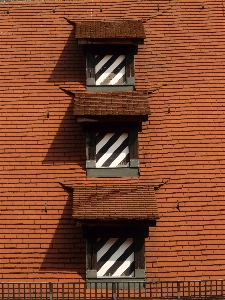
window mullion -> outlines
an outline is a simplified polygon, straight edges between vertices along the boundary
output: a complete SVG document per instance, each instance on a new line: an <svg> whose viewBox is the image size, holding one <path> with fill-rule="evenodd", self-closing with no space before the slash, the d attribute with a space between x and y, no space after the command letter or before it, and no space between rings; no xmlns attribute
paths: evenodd
<svg viewBox="0 0 225 300"><path fill-rule="evenodd" d="M89 52L87 52L87 56L86 57L87 61L86 76L86 80L87 80L86 84L89 85L95 85L95 57L93 53Z"/></svg>
<svg viewBox="0 0 225 300"><path fill-rule="evenodd" d="M96 166L96 146L95 137L95 133L87 133L86 151L87 155L86 166L88 168L95 168Z"/></svg>
<svg viewBox="0 0 225 300"><path fill-rule="evenodd" d="M138 134L137 130L131 130L133 131L129 131L129 138L130 162L130 167L139 167L139 159L138 142Z"/></svg>
<svg viewBox="0 0 225 300"><path fill-rule="evenodd" d="M135 85L135 78L134 61L134 57L133 53L129 52L126 55L126 77L127 85Z"/></svg>

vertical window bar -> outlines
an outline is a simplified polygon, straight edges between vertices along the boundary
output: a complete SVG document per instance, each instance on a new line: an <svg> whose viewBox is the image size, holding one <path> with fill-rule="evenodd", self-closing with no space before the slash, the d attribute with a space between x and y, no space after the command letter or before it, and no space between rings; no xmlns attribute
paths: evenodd
<svg viewBox="0 0 225 300"><path fill-rule="evenodd" d="M221 280L221 296L223 296L223 284L224 280Z"/></svg>
<svg viewBox="0 0 225 300"><path fill-rule="evenodd" d="M28 286L29 288L30 300L32 299L32 284L29 284Z"/></svg>
<svg viewBox="0 0 225 300"><path fill-rule="evenodd" d="M42 300L42 283L40 283L39 291L41 300ZM48 298L48 293L46 293L46 298Z"/></svg>
<svg viewBox="0 0 225 300"><path fill-rule="evenodd" d="M178 300L180 300L180 282L178 280L177 284L178 294Z"/></svg>
<svg viewBox="0 0 225 300"><path fill-rule="evenodd" d="M116 284L114 281L112 284L113 298L111 299L116 300Z"/></svg>
<svg viewBox="0 0 225 300"><path fill-rule="evenodd" d="M106 298L110 297L108 295L108 281L106 284Z"/></svg>
<svg viewBox="0 0 225 300"><path fill-rule="evenodd" d="M95 283L95 299L97 299L97 283Z"/></svg>
<svg viewBox="0 0 225 300"><path fill-rule="evenodd" d="M86 297L87 284L85 282L84 291L84 299L86 299L87 295Z"/></svg>
<svg viewBox="0 0 225 300"><path fill-rule="evenodd" d="M37 285L36 283L34 288L35 296L35 300L37 297Z"/></svg>
<svg viewBox="0 0 225 300"><path fill-rule="evenodd" d="M62 299L64 300L64 283L62 283Z"/></svg>

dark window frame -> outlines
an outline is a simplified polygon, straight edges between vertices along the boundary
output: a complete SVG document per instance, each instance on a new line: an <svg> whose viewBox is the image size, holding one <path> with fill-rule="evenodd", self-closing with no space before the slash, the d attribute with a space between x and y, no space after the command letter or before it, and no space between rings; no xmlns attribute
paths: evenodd
<svg viewBox="0 0 225 300"><path fill-rule="evenodd" d="M129 140L129 157L130 155L129 167L103 168L96 168L96 151L95 136L98 131L86 132L86 169L87 177L139 177L139 162L138 139L138 129L133 128L126 130L126 128L122 128L119 130L107 130L107 126L103 126L102 132L108 133L113 132L119 132L123 133L128 132Z"/></svg>
<svg viewBox="0 0 225 300"><path fill-rule="evenodd" d="M106 231L104 227L99 226L94 229L90 230L86 237L87 244L86 253L86 277L87 281L92 282L96 282L100 281L103 282L122 281L126 280L127 281L138 280L142 281L145 280L145 238L148 234L148 227L136 227L130 228L133 226L117 227L107 227ZM97 238L102 238L100 237L117 238L124 237L129 238L129 237L133 238L134 242L134 256L135 266L134 277L105 277L97 278L97 253L96 248Z"/></svg>
<svg viewBox="0 0 225 300"><path fill-rule="evenodd" d="M135 88L135 74L134 59L134 55L137 51L137 47L133 45L112 45L90 45L85 47L86 55L86 87L87 91L97 91L95 92L102 91L133 91ZM125 55L126 63L126 84L122 85L95 85L95 54L116 54Z"/></svg>

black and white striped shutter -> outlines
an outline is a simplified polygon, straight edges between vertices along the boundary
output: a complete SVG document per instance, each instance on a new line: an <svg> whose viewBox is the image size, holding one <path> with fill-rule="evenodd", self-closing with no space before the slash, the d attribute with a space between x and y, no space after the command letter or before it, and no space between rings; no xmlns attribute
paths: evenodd
<svg viewBox="0 0 225 300"><path fill-rule="evenodd" d="M96 135L96 168L106 168L111 167L109 168L124 167L129 167L129 163L130 159L129 154L129 138L128 133L99 133L97 134Z"/></svg>
<svg viewBox="0 0 225 300"><path fill-rule="evenodd" d="M134 277L135 266L134 259L134 243L133 238L99 238L97 241L96 252L97 250L97 278L108 276L113 277L119 277L123 276Z"/></svg>
<svg viewBox="0 0 225 300"><path fill-rule="evenodd" d="M125 55L95 55L95 81L96 85L124 85L126 82L126 62Z"/></svg>

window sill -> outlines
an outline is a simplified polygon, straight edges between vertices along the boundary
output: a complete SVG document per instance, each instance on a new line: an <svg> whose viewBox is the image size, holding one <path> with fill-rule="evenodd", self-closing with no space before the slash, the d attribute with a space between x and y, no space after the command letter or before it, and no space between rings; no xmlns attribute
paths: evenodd
<svg viewBox="0 0 225 300"><path fill-rule="evenodd" d="M134 85L127 85L115 86L111 85L103 86L102 85L96 86L92 85L94 86L86 86L86 91L89 92L119 92L134 91L135 89Z"/></svg>
<svg viewBox="0 0 225 300"><path fill-rule="evenodd" d="M139 177L140 175L138 166L133 168L94 168L86 169L86 171L87 177L91 178L92 177Z"/></svg>
<svg viewBox="0 0 225 300"><path fill-rule="evenodd" d="M95 270L87 270L86 278L86 282L95 283L100 283L98 284L105 283L111 283L116 282L120 283L138 282L142 282L146 280L146 276L145 271L144 269L135 269L135 276L133 277L105 277L97 278L97 271Z"/></svg>

